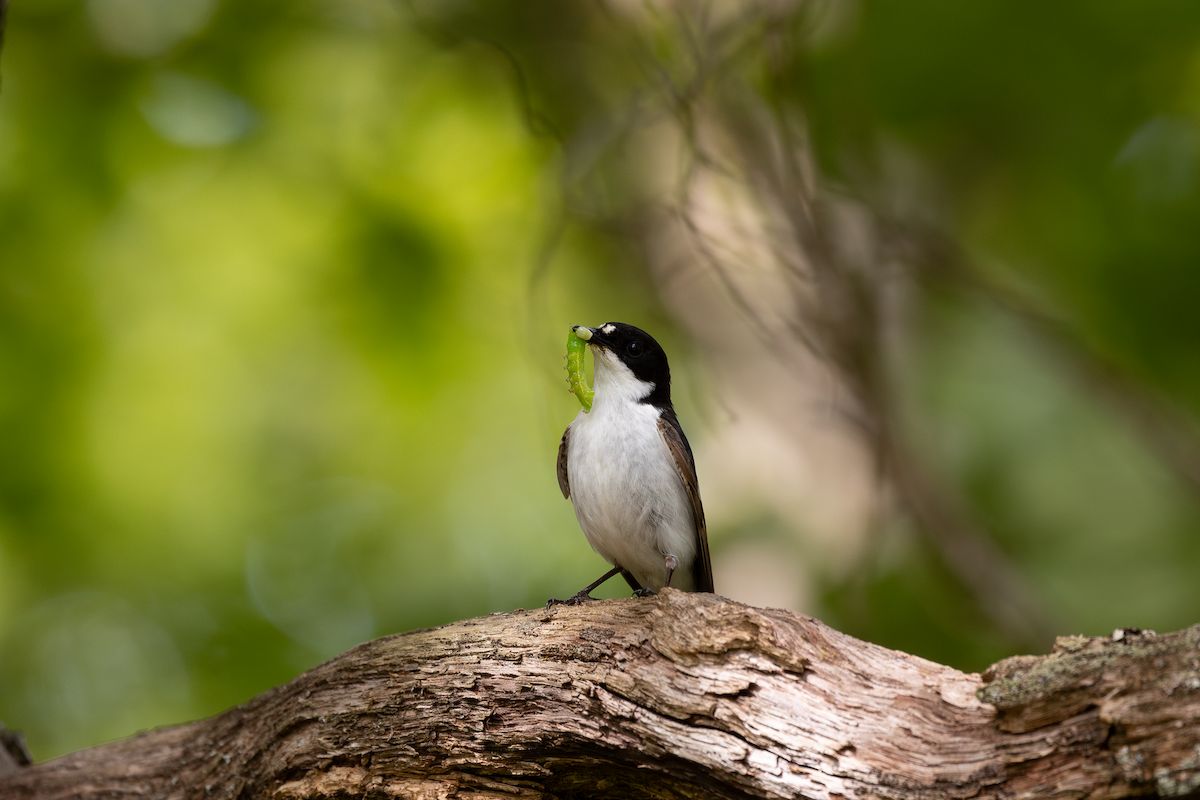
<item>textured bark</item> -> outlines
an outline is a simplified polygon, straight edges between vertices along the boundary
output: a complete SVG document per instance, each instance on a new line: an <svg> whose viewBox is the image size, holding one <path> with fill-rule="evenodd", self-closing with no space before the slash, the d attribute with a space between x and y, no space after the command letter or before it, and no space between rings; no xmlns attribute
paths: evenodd
<svg viewBox="0 0 1200 800"><path fill-rule="evenodd" d="M581 606L505 613L369 642L239 707L207 720L150 732L0 776L0 798L195 797L624 798L867 797L1119 797L1137 794L1184 795L1200 787L1200 626L1160 636L1129 631L1102 638L1064 637L1050 656L1011 658L976 676L851 638L803 615L747 607L718 597L667 591L656 599L599 601Z"/></svg>

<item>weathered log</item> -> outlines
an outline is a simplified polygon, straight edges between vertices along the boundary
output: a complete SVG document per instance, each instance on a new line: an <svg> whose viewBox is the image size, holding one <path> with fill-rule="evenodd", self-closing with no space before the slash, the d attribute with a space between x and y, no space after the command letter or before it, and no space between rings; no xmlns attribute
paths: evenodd
<svg viewBox="0 0 1200 800"><path fill-rule="evenodd" d="M977 676L857 640L812 619L786 611L755 609L714 596L666 591L656 599L599 601L582 606L504 613L368 642L222 715L104 745L0 776L0 798L319 798L346 797L467 798L856 798L1121 797L1140 794L1183 795L1200 787L1200 626L1161 636L1129 630L1105 638L1064 637L1050 656L1009 658Z"/></svg>

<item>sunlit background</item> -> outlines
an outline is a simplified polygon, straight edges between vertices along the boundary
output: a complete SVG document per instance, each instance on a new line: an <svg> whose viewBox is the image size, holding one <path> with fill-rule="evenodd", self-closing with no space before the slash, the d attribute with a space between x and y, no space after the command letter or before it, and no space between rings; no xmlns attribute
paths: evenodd
<svg viewBox="0 0 1200 800"><path fill-rule="evenodd" d="M0 721L25 732L36 759L222 711L370 637L526 606L572 593L608 568L588 547L554 478L557 440L578 409L562 372L567 325L622 320L651 330L671 355L676 405L696 452L719 593L738 601L801 610L852 634L974 671L1012 652L1047 650L1054 633L1104 634L1121 625L1169 630L1200 622L1200 190L1200 5L1190 2L818 1L413 3L359 0L31 0L10 8L0 72Z"/></svg>

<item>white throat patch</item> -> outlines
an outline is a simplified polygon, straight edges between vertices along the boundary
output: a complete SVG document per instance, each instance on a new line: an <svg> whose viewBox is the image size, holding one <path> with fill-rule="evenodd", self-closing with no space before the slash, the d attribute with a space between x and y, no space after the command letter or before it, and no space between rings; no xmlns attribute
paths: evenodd
<svg viewBox="0 0 1200 800"><path fill-rule="evenodd" d="M595 404L609 406L620 404L637 403L647 397L655 388L655 383L640 380L617 356L607 349L593 348Z"/></svg>

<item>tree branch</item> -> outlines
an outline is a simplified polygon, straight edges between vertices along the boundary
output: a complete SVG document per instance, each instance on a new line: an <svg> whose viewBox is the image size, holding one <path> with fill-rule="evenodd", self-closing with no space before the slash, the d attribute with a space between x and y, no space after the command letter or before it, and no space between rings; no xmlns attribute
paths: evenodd
<svg viewBox="0 0 1200 800"><path fill-rule="evenodd" d="M976 676L851 638L813 619L784 611L755 609L716 597L668 590L656 599L600 601L580 607L506 613L371 641L222 715L83 751L0 776L3 798L317 798L350 797L475 798L829 798L1120 797L1138 794L1183 795L1200 787L1200 625L1165 636L1122 630L1110 638L1063 637L1051 656L1011 658Z"/></svg>

